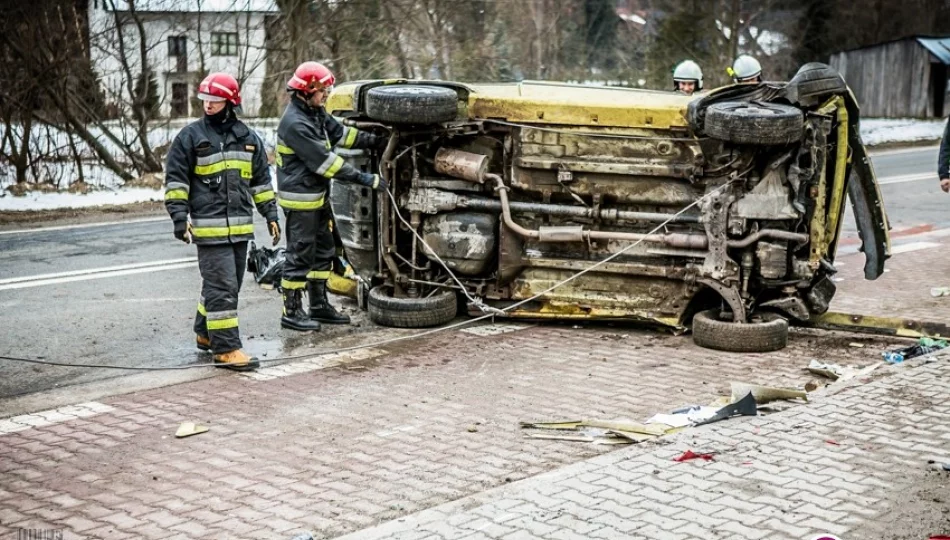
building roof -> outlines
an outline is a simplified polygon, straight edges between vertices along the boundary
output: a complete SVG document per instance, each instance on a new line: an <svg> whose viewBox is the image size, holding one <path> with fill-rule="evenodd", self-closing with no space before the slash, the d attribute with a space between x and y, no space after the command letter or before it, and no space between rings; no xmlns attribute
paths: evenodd
<svg viewBox="0 0 950 540"><path fill-rule="evenodd" d="M243 12L280 13L275 0L134 0L133 6L136 12L162 12L185 13L212 12L216 13ZM129 0L114 0L115 11L130 11Z"/></svg>
<svg viewBox="0 0 950 540"><path fill-rule="evenodd" d="M936 36L916 35L891 40L837 52L832 54L843 54L855 51L865 50L897 42L913 40L929 51L936 60L946 65L950 65L950 36Z"/></svg>
<svg viewBox="0 0 950 540"><path fill-rule="evenodd" d="M950 65L950 37L935 38L921 37L916 37L917 41L924 47L943 64Z"/></svg>

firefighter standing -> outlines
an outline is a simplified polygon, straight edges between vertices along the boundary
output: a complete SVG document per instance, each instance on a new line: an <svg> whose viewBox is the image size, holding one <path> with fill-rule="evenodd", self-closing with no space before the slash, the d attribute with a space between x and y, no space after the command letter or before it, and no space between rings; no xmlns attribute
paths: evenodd
<svg viewBox="0 0 950 540"><path fill-rule="evenodd" d="M297 69L286 85L291 98L278 126L277 157L278 201L286 216L287 249L281 284L283 299L281 327L301 331L320 330L320 323L345 324L350 322L349 317L338 312L328 301L326 286L336 251L332 231L331 213L327 199L331 179L356 183L375 189L386 190L386 183L379 175L360 172L331 150L335 145L344 148L370 148L379 146L385 139L341 124L326 112L324 105L335 81L329 69L316 62L304 62ZM309 314L303 309L302 294L304 288L308 288Z"/></svg>
<svg viewBox="0 0 950 540"><path fill-rule="evenodd" d="M695 92L703 89L703 74L701 69L697 63L691 60L685 60L675 67L673 73L674 90L683 93L687 95L691 95Z"/></svg>
<svg viewBox="0 0 950 540"><path fill-rule="evenodd" d="M747 83L757 83L762 82L762 67L759 61L750 55L741 55L734 60L733 66L726 71L733 77L734 82L738 84Z"/></svg>
<svg viewBox="0 0 950 540"><path fill-rule="evenodd" d="M227 73L212 73L200 83L197 96L203 101L205 117L183 128L172 144L167 155L165 204L174 224L174 237L187 243L194 242L197 247L199 268L203 283L194 326L197 348L214 353L214 362L221 367L242 371L256 368L260 363L243 352L238 323L238 297L246 266L248 241L253 239L253 206L265 217L275 245L280 239L277 210L265 150L259 137L234 116L241 103L238 82Z"/></svg>

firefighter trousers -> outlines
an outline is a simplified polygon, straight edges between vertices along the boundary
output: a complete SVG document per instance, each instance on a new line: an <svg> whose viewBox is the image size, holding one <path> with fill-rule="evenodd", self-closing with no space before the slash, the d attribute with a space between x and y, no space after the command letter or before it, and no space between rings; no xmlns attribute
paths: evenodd
<svg viewBox="0 0 950 540"><path fill-rule="evenodd" d="M286 290L304 289L309 281L324 281L329 278L336 251L331 225L331 212L326 206L315 211L302 211L284 210L286 225L285 229L287 246L281 283L281 287Z"/></svg>
<svg viewBox="0 0 950 540"><path fill-rule="evenodd" d="M194 325L195 334L210 338L212 353L221 354L242 348L238 322L238 297L246 268L248 241L217 245L197 245L199 269L202 279L202 290Z"/></svg>

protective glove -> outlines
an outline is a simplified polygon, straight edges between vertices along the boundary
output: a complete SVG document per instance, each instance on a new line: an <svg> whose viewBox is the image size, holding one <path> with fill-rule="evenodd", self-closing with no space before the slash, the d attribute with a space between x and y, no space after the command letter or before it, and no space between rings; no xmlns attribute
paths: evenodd
<svg viewBox="0 0 950 540"><path fill-rule="evenodd" d="M272 245L275 246L278 244L281 238L281 230L278 221L269 221L268 224L268 228L271 235L273 241Z"/></svg>
<svg viewBox="0 0 950 540"><path fill-rule="evenodd" d="M381 176L377 174L361 173L359 184L369 187L375 190L384 191L388 190L388 183Z"/></svg>
<svg viewBox="0 0 950 540"><path fill-rule="evenodd" d="M370 147L380 151L384 150L388 144L390 137L387 135L382 135L372 134L372 138L370 142Z"/></svg>
<svg viewBox="0 0 950 540"><path fill-rule="evenodd" d="M187 244L192 243L193 232L193 228L190 222L184 221L176 221L174 224L174 234L175 238Z"/></svg>

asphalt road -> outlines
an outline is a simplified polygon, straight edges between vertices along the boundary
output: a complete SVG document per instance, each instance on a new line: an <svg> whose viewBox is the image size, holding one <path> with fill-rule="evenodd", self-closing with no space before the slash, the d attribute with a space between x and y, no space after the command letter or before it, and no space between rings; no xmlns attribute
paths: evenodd
<svg viewBox="0 0 950 540"><path fill-rule="evenodd" d="M163 216L153 219L70 228L0 232L0 355L113 365L174 366L207 362L208 357L197 353L193 345L192 320L200 286L194 248L173 240L170 221ZM950 195L942 194L936 181L936 148L918 148L884 153L872 156L892 223L896 229L931 223L937 228L950 226L946 205L950 204ZM335 329L306 337L279 329L280 303L276 292L262 290L248 277L241 297L240 316L245 345L252 354L272 357L295 352L309 345L317 346L331 335L355 329ZM4 398L113 378L104 384L119 384L117 376L129 373L112 370L39 366L0 360L0 417L4 417ZM163 372L138 377L146 385L163 380ZM264 222L256 223L257 238L266 238ZM348 303L345 308L353 315L354 306ZM201 370L201 377L214 370ZM854 225L845 223L846 232Z"/></svg>

